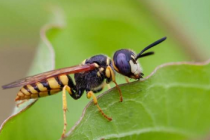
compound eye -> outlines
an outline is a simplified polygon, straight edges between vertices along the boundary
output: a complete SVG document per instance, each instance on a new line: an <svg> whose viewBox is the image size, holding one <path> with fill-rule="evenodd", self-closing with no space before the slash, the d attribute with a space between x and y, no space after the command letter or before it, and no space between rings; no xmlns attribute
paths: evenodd
<svg viewBox="0 0 210 140"><path fill-rule="evenodd" d="M131 66L130 68L129 60L127 60L127 58L125 54L123 53L118 53L116 57L114 57L114 61L116 68L117 66L117 71L120 71L118 72L126 76L130 75L131 71Z"/></svg>

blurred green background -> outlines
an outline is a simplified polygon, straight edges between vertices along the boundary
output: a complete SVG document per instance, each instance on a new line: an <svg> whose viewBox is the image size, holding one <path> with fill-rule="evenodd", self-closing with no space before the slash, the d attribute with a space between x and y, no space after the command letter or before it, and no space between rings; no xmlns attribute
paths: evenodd
<svg viewBox="0 0 210 140"><path fill-rule="evenodd" d="M60 68L78 64L82 62L85 58L101 53L106 54L111 57L116 50L123 48L129 48L139 53L145 46L164 36L169 37L166 41L153 49L157 53L153 56L140 60L144 70L145 75L151 73L154 68L159 65L167 62L190 61L203 61L209 58L210 51L209 45L210 27L209 29L210 22L209 10L210 2L206 1L184 0L171 1L163 0L156 1L148 0L118 0L114 1L110 0L86 0L70 0L56 1L42 0L32 1L20 0L16 1L10 0L5 1L0 0L0 44L0 85L8 83L17 79L25 77L29 73L29 69L33 62L34 58L36 52L41 53L35 49L43 43L40 40L40 30L42 26L48 23L60 24L65 25L60 29L50 30L47 34L55 50L55 68ZM62 113L61 94L47 98L40 99L32 108L30 113L32 113L44 116L47 114L53 117L40 123L48 125L57 120L54 125L59 133L62 129L63 125ZM19 88L8 90L0 90L1 95L0 102L0 123L12 112L14 105L14 99ZM68 126L68 130L73 126L81 114L82 110L89 100L84 96L81 100L75 101L67 96L69 112L67 114ZM117 75L119 83L123 83L124 79ZM59 138L61 134L52 134L52 138ZM29 74L38 73L35 68ZM43 54L51 53L47 51ZM48 110L53 107L53 111ZM44 63L49 60L43 60ZM32 123L29 127L33 127ZM37 64L42 66L42 63Z"/></svg>

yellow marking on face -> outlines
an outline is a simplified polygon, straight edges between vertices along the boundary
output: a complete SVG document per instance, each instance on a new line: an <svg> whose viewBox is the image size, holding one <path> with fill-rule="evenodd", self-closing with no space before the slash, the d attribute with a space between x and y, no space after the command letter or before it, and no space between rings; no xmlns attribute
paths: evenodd
<svg viewBox="0 0 210 140"><path fill-rule="evenodd" d="M27 85L27 87L30 91L32 94L35 94L39 92L35 90L31 85Z"/></svg>
<svg viewBox="0 0 210 140"><path fill-rule="evenodd" d="M132 57L135 61L135 56L131 55L131 59Z"/></svg>
<svg viewBox="0 0 210 140"><path fill-rule="evenodd" d="M21 96L25 96L24 95L20 90L17 95L21 97Z"/></svg>
<svg viewBox="0 0 210 140"><path fill-rule="evenodd" d="M26 95L30 95L30 94L23 86L21 89L21 93L22 92Z"/></svg>
<svg viewBox="0 0 210 140"><path fill-rule="evenodd" d="M36 83L37 86L40 91L47 91L47 88L42 85L44 84L42 84L38 82L39 83Z"/></svg>
<svg viewBox="0 0 210 140"><path fill-rule="evenodd" d="M114 61L112 59L113 64L112 62L114 68L118 73L119 71L119 70L115 65Z"/></svg>
<svg viewBox="0 0 210 140"><path fill-rule="evenodd" d="M60 81L61 81L63 85L68 85L69 80L67 76L68 75L61 75L58 77Z"/></svg>
<svg viewBox="0 0 210 140"><path fill-rule="evenodd" d="M135 75L139 75L141 73L141 69L139 63L133 64L135 63L131 60L130 59L129 63L131 67L131 72Z"/></svg>
<svg viewBox="0 0 210 140"><path fill-rule="evenodd" d="M38 98L38 93L34 94L36 93L32 94L31 93L31 98Z"/></svg>
<svg viewBox="0 0 210 140"><path fill-rule="evenodd" d="M39 92L39 96L41 97L48 96L48 91L43 91L45 92Z"/></svg>
<svg viewBox="0 0 210 140"><path fill-rule="evenodd" d="M54 77L50 78L47 79L47 80L49 84L50 88L54 89L59 88L60 88L60 86Z"/></svg>
<svg viewBox="0 0 210 140"><path fill-rule="evenodd" d="M106 77L110 78L111 74L110 70L107 68L106 67L105 75L106 73Z"/></svg>

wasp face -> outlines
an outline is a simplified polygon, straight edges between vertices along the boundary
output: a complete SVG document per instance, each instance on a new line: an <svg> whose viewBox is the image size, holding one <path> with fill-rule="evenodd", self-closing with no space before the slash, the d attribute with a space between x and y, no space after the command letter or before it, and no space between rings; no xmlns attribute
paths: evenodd
<svg viewBox="0 0 210 140"><path fill-rule="evenodd" d="M130 50L125 49L121 49L121 50L116 51L113 58L113 63L114 69L118 72L123 75L134 79L138 79L141 78L141 74L142 70L139 64L135 59L136 56L134 52Z"/></svg>

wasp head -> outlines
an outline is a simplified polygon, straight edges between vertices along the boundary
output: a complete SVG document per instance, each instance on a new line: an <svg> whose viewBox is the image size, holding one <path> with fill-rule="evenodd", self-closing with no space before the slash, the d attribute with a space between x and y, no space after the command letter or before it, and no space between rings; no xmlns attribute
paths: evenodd
<svg viewBox="0 0 210 140"><path fill-rule="evenodd" d="M114 69L118 72L123 75L134 79L138 79L142 77L141 76L142 68L141 68L139 63L135 59L136 56L134 52L130 50L126 49L122 49L117 51L116 51L113 58L113 63Z"/></svg>
<svg viewBox="0 0 210 140"><path fill-rule="evenodd" d="M160 39L151 44L143 49L140 53L136 55L133 51L126 49L122 49L115 52L113 59L113 66L116 71L121 74L130 78L137 79L143 78L142 77L142 69L139 63L138 64L138 59L142 57L154 54L154 52L151 52L143 53L147 50L153 47L162 42L167 38L165 37L164 37Z"/></svg>

